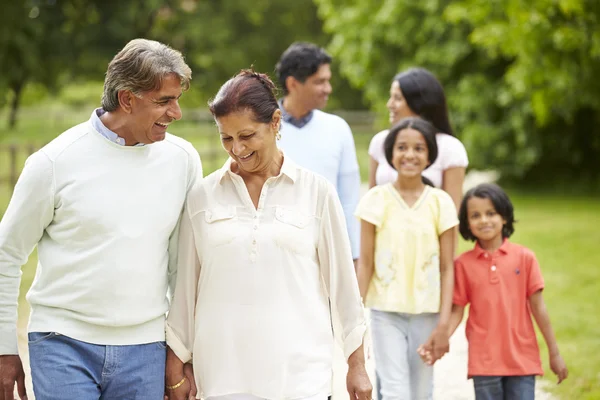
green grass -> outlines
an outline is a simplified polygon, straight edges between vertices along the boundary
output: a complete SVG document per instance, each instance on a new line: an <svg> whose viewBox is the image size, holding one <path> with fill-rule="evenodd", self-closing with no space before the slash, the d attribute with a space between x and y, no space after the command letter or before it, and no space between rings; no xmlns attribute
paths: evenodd
<svg viewBox="0 0 600 400"><path fill-rule="evenodd" d="M509 190L515 206L515 213L518 221L513 241L524 245L535 251L541 265L546 284L544 295L561 351L570 371L570 377L559 386L552 385L551 389L559 398L585 400L600 399L600 315L597 307L600 294L600 228L600 201L596 198L589 198ZM45 111L43 120L33 109L23 113L18 129L10 133L0 127L0 145L10 143L45 143L67 128L88 118L90 111L87 109L77 113L69 113L65 118ZM212 123L184 122L173 123L171 132L190 140L202 155L205 175L222 166L226 156L220 146L216 129ZM367 149L371 137L378 130L362 126L353 126L362 179L366 180L368 162ZM35 252L24 267L21 289L21 311L28 309L23 306L25 293L34 277L36 258ZM2 215L10 197L11 192L7 184L0 184L0 215ZM546 348L540 335L540 341L546 378L553 382L554 377L548 367ZM4 153L0 152L0 178L7 174L8 160ZM18 168L22 167L27 152L23 151L17 160ZM460 242L460 252L469 249L472 243ZM23 311L21 318L27 317Z"/></svg>

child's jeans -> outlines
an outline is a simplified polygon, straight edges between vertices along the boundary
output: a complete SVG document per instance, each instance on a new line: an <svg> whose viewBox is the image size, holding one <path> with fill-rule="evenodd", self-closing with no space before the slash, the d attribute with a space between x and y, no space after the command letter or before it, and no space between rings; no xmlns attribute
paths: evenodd
<svg viewBox="0 0 600 400"><path fill-rule="evenodd" d="M476 400L534 400L535 396L535 375L529 375L527 376L475 376L473 377Z"/></svg>
<svg viewBox="0 0 600 400"><path fill-rule="evenodd" d="M425 364L417 353L417 348L427 340L437 325L439 314L435 313L417 314L406 314L371 310L371 326L373 338L373 347L377 374L381 389L381 400L431 400L433 393L433 368Z"/></svg>

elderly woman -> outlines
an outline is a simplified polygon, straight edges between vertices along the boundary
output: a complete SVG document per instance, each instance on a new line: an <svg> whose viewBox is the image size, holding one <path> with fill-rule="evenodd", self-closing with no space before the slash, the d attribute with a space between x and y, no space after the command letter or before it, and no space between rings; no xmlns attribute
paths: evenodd
<svg viewBox="0 0 600 400"><path fill-rule="evenodd" d="M366 326L342 210L335 189L325 179L294 164L277 147L281 115L275 95L275 86L267 76L250 71L243 71L223 85L209 107L218 127L223 147L230 157L222 168L207 177L190 191L180 227L177 283L167 325L167 395L172 399L186 399L190 392L190 383L183 373L184 364L192 360L198 393L205 399L295 399L326 400L331 394L333 339L332 326L341 326L344 353L348 361L347 387L352 399L371 400L371 386L365 368L363 341ZM340 322L332 325L332 317Z"/></svg>

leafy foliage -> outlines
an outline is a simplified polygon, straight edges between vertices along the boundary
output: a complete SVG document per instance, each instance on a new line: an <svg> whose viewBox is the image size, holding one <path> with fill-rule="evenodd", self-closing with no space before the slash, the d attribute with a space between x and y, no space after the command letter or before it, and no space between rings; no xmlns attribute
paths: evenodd
<svg viewBox="0 0 600 400"><path fill-rule="evenodd" d="M497 168L506 176L520 177L528 181L578 177L598 183L600 172L600 81L593 76L600 66L600 3L593 0L534 0L527 2L516 0L424 0L420 2L401 0L316 0L326 30L333 37L328 48L342 61L342 72L354 84L364 89L366 97L378 109L382 109L393 74L410 66L423 66L433 71L444 84L449 100L453 125L468 149L472 167L477 168Z"/></svg>

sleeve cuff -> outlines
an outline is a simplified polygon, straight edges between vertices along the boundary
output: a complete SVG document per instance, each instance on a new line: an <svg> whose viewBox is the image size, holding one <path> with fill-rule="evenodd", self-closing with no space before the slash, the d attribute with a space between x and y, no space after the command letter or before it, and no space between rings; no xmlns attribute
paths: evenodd
<svg viewBox="0 0 600 400"><path fill-rule="evenodd" d="M355 213L354 215L356 219L361 220L363 220L379 228L380 226L380 222L375 220L377 219L376 218L372 216L368 215L364 215L359 213Z"/></svg>
<svg viewBox="0 0 600 400"><path fill-rule="evenodd" d="M344 341L344 354L346 360L363 344L366 331L366 322L363 322L358 326L351 331Z"/></svg>
<svg viewBox="0 0 600 400"><path fill-rule="evenodd" d="M468 303L468 301L458 298L454 297L453 300L453 304L463 307L467 307L466 306Z"/></svg>
<svg viewBox="0 0 600 400"><path fill-rule="evenodd" d="M543 283L539 283L537 284L532 286L528 291L527 297L529 297L536 293L537 292L544 289L544 285Z"/></svg>
<svg viewBox="0 0 600 400"><path fill-rule="evenodd" d="M181 341L173 330L167 322L166 327L166 340L167 344L179 359L184 363L186 363L192 360L192 354L187 348Z"/></svg>
<svg viewBox="0 0 600 400"><path fill-rule="evenodd" d="M18 349L17 332L15 328L14 330L4 331L0 331L0 355L19 355Z"/></svg>

